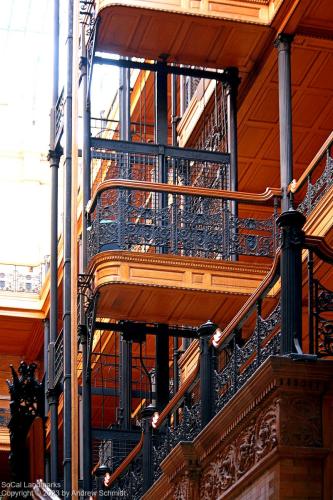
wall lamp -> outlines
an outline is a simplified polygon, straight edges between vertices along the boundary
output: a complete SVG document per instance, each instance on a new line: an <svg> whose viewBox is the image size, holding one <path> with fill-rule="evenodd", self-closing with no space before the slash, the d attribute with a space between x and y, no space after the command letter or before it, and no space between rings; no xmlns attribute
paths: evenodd
<svg viewBox="0 0 333 500"><path fill-rule="evenodd" d="M222 330L214 323L210 320L209 320L205 323L204 323L198 327L197 332L199 337L212 337L213 335L213 339L212 343L215 348L217 348L219 342L222 337Z"/></svg>

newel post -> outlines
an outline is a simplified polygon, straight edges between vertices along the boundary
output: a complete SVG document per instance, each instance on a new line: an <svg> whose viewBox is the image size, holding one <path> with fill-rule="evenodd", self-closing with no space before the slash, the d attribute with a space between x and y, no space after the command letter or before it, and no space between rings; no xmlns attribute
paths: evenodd
<svg viewBox="0 0 333 500"><path fill-rule="evenodd" d="M201 408L201 427L204 428L212 418L214 414L214 348L210 341L212 335L217 327L214 323L208 321L198 328L198 335L200 339L200 386Z"/></svg>
<svg viewBox="0 0 333 500"><path fill-rule="evenodd" d="M141 413L143 425L143 491L146 492L150 487L153 483L154 470L153 455L153 449L152 420L153 416L156 411L156 407L150 405L143 409Z"/></svg>
<svg viewBox="0 0 333 500"><path fill-rule="evenodd" d="M302 229L306 219L304 215L292 208L281 214L277 221L278 225L282 230L281 264L281 354L284 355L294 353L302 354L301 348L302 344L302 250L304 239L304 232Z"/></svg>

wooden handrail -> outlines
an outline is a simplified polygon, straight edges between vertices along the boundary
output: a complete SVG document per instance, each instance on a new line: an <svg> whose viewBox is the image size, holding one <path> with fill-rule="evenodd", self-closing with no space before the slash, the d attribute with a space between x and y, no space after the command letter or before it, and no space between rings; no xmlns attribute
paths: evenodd
<svg viewBox="0 0 333 500"><path fill-rule="evenodd" d="M246 319L253 309L258 299L273 286L277 277L279 271L280 253L280 249L275 256L271 270L269 272L253 294L249 298L242 307L236 315L226 327L223 331L220 338L218 342L214 343L214 346L218 349L230 336L236 328L238 326ZM213 342L213 336L211 340Z"/></svg>
<svg viewBox="0 0 333 500"><path fill-rule="evenodd" d="M333 250L322 237L316 236L310 236L305 236L305 248L314 251L318 257L327 262L333 263Z"/></svg>
<svg viewBox="0 0 333 500"><path fill-rule="evenodd" d="M233 192L233 191L187 186L159 183L121 179L114 179L101 182L95 192L92 198L87 205L86 210L89 214L93 206L95 205L98 194L108 189L117 188L122 188L158 192L165 192L175 194L195 196L232 200L250 204L264 204L276 197L281 197L281 189L267 187L263 193Z"/></svg>
<svg viewBox="0 0 333 500"><path fill-rule="evenodd" d="M198 361L196 366L192 373L188 377L177 392L162 411L154 427L155 429L159 428L165 419L174 408L180 401L186 392L191 386L195 381L199 372L199 367L200 363Z"/></svg>
<svg viewBox="0 0 333 500"><path fill-rule="evenodd" d="M138 443L127 456L122 462L119 466L112 474L110 478L110 484L112 484L128 466L131 462L140 452L143 446L143 434L142 432L140 440Z"/></svg>
<svg viewBox="0 0 333 500"><path fill-rule="evenodd" d="M307 179L307 178L312 172L320 160L323 156L330 145L333 141L333 131L328 137L325 142L321 147L309 165L298 180L289 184L288 190L293 193L295 193L300 189Z"/></svg>

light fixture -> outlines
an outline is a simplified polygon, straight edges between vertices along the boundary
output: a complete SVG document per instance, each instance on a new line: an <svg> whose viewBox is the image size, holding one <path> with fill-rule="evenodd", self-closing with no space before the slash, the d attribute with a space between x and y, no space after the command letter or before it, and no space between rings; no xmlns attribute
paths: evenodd
<svg viewBox="0 0 333 500"><path fill-rule="evenodd" d="M159 413L156 411L155 411L152 417L152 427L155 428L156 428L159 417Z"/></svg>
<svg viewBox="0 0 333 500"><path fill-rule="evenodd" d="M220 340L222 337L222 330L214 323L210 320L207 321L207 322L203 324L198 327L197 332L199 337L212 337L213 335L213 339L212 343L215 348L217 348Z"/></svg>

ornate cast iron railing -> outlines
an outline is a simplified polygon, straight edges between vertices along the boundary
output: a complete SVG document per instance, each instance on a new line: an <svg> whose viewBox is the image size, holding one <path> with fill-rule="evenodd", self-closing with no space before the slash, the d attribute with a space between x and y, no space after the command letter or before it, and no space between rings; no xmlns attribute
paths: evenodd
<svg viewBox="0 0 333 500"><path fill-rule="evenodd" d="M150 190L126 189L117 186L103 189L97 193L89 213L89 232L88 241L90 258L100 252L108 250L121 250L158 253L216 259L228 259L233 255L251 255L267 257L274 257L277 245L277 236L275 226L277 211L276 206L270 218L265 220L252 218L235 217L229 208L230 192L225 192L223 197L215 191L221 197L214 197L213 191L205 190L204 196L188 194L176 190L171 186L165 186L147 183L144 187L152 186ZM123 184L115 181L110 184ZM140 188L140 183L134 183Z"/></svg>
<svg viewBox="0 0 333 500"><path fill-rule="evenodd" d="M39 294L40 292L42 283L45 276L46 269L46 265L42 264L37 266L30 266L6 264L0 264L0 291L9 292Z"/></svg>
<svg viewBox="0 0 333 500"><path fill-rule="evenodd" d="M294 194L296 201L297 210L308 216L314 209L333 184L333 162L331 150L333 141L333 132L324 143L324 144L306 170L296 184L291 186L291 189Z"/></svg>
<svg viewBox="0 0 333 500"><path fill-rule="evenodd" d="M216 369L213 378L215 382L215 397L213 414L219 412L269 356L279 352L280 310L279 302L275 299L268 299L268 308L265 303L266 316L264 319L262 311L265 299L279 277L279 253L275 259L271 271L260 286L244 305L234 320L220 334L218 339L212 338L213 344L219 353L216 360ZM160 465L163 460L180 441L191 441L196 437L202 428L202 424L200 416L201 408L199 373L199 361L197 366L153 424L152 432L153 444L152 448L153 474L152 481L157 480L161 473ZM112 487L116 488L123 487L127 493L126 485L131 475L131 459L135 457L135 468L144 466L141 447L136 454L132 452L132 458L128 457L114 473ZM143 492L142 481L142 469L136 472L140 496ZM253 320L253 312L256 316Z"/></svg>
<svg viewBox="0 0 333 500"><path fill-rule="evenodd" d="M306 237L306 245L309 251L308 256L308 311L309 351L320 357L324 357L333 356L333 291L322 284L325 278L325 273L320 271L320 279L314 276L314 270L319 264L314 258L314 253L316 253L320 260L331 265L333 264L333 251L326 245L324 241L317 237Z"/></svg>
<svg viewBox="0 0 333 500"><path fill-rule="evenodd" d="M64 351L63 344L63 330L61 330L56 340L55 344L54 353L55 351L54 360L54 384L55 386L59 383L61 382L63 376L64 370L64 366L63 355Z"/></svg>
<svg viewBox="0 0 333 500"><path fill-rule="evenodd" d="M7 427L8 424L10 420L10 410L6 408L0 408L0 427Z"/></svg>
<svg viewBox="0 0 333 500"><path fill-rule="evenodd" d="M229 184L229 154L209 151L204 151L151 144L91 138L92 147L93 169L96 173L93 177L95 187L102 181L113 179L127 179L152 182L161 182L178 185L188 185L219 189L226 189Z"/></svg>
<svg viewBox="0 0 333 500"><path fill-rule="evenodd" d="M58 98L54 112L54 149L57 149L56 148L59 143L63 133L64 127L64 114L65 104L64 89L63 87Z"/></svg>

